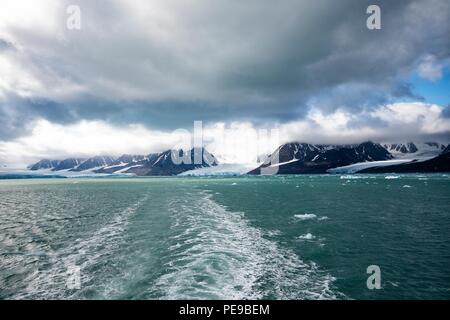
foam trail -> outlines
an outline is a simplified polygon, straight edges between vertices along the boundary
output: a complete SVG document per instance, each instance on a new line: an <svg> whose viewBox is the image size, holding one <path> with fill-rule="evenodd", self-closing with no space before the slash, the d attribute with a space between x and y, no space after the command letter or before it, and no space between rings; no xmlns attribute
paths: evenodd
<svg viewBox="0 0 450 320"><path fill-rule="evenodd" d="M259 299L263 298L286 299L333 299L337 296L329 287L335 278L319 270L314 263L308 264L304 262L292 251L282 248L275 242L264 238L261 230L250 225L242 213L229 211L212 200L209 194L203 192L172 200L169 206L173 216L172 234L170 238L169 255L165 265L167 269L155 282L150 290L154 295L164 299Z"/></svg>

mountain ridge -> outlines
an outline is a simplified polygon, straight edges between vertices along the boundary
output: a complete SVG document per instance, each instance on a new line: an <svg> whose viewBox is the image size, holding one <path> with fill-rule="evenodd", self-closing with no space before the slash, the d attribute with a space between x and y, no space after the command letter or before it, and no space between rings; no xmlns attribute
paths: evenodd
<svg viewBox="0 0 450 320"><path fill-rule="evenodd" d="M138 155L124 154L117 158L109 156L96 156L85 159L81 158L69 158L62 160L57 160L43 159L27 167L32 171L47 170L55 172L64 170L72 172L80 172L91 171L94 173L102 173L106 174L121 173L133 174L138 176L155 175L175 175L186 171L209 166L214 166L218 164L217 159L204 148L192 148L186 152L182 150L167 150L160 153L154 153L147 155ZM178 153L180 164L173 163L173 158L177 159Z"/></svg>
<svg viewBox="0 0 450 320"><path fill-rule="evenodd" d="M323 173L326 173L328 169L360 162L369 161L377 161L393 159L393 157L381 144L367 141L359 144L347 145L315 145L307 143L292 142L282 145L274 151L262 165L247 173L255 175L268 173L283 174Z"/></svg>
<svg viewBox="0 0 450 320"><path fill-rule="evenodd" d="M450 172L450 148L448 147L440 155L431 159L423 161L418 161L416 160L406 163L388 166L367 168L359 171L356 173L429 173Z"/></svg>
<svg viewBox="0 0 450 320"><path fill-rule="evenodd" d="M368 172L373 168L374 173L401 168L407 168L403 165L418 164L450 151L450 145L446 146L440 143L432 142L419 143L415 142L397 143L378 143L370 141L366 141L358 144L314 144L303 142L290 142L281 145L256 167L246 173L251 175L268 174L297 174L320 173L334 173L343 171L339 168L355 167L352 172ZM186 151L178 150L167 150L162 152L143 155L124 154L118 157L113 157L104 155L91 157L86 159L73 157L61 160L43 159L29 166L29 170L36 171L40 170L82 172L87 172L103 174L114 174L121 173L142 176L152 175L157 176L176 175L189 171L218 165L217 159L204 148L194 148ZM173 159L185 159L182 163L174 164ZM442 156L440 164L435 170L442 167L444 171ZM416 170L426 170L421 166L416 166Z"/></svg>

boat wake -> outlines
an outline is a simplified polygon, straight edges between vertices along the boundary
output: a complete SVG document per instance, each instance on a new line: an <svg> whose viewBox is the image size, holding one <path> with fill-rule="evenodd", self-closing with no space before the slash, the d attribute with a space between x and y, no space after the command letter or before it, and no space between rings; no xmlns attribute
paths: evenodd
<svg viewBox="0 0 450 320"><path fill-rule="evenodd" d="M194 192L187 197L174 199L169 204L169 210L173 219L169 241L169 253L165 263L165 271L155 282L152 287L153 295L165 299L337 299L337 295L330 286L335 279L330 275L320 270L316 263L305 263L292 251L283 248L277 243L263 237L263 231L250 225L243 213L226 211L226 208L213 201L211 195L204 191L199 194Z"/></svg>

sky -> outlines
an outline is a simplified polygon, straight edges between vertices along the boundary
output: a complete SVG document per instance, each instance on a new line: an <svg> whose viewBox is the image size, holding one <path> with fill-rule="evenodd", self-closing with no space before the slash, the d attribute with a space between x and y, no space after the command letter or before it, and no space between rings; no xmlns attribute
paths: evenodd
<svg viewBox="0 0 450 320"><path fill-rule="evenodd" d="M318 143L356 143L368 140L384 142L429 141L450 143L450 2L446 0L376 1L354 0L284 0L275 2L264 0L100 0L96 1L34 0L0 0L0 163L27 164L42 158L61 158L73 156L118 155L125 153L149 154L182 145L187 132L193 132L194 121L202 121L202 133L206 147L223 162L252 162L257 154L272 152L279 144L291 141ZM377 4L381 11L381 29L368 30L366 7ZM66 11L73 4L80 9L80 29L71 29L66 25L72 13Z"/></svg>

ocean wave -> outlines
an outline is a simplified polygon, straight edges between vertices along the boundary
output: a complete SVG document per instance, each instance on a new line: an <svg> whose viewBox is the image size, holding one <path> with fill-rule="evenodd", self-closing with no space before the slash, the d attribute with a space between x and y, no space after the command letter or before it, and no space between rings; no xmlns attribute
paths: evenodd
<svg viewBox="0 0 450 320"><path fill-rule="evenodd" d="M60 250L45 252L45 255L39 252L39 257L44 257L48 259L48 268L31 273L24 279L24 283L27 283L25 290L14 297L16 299L31 299L35 298L44 299L70 299L78 297L82 290L68 290L66 283L68 278L68 271L77 267L80 272L80 279L84 290L88 290L93 281L96 274L88 271L84 272L84 269L91 268L104 262L107 256L112 255L116 249L120 246L123 241L122 236L128 224L130 216L135 212L148 197L144 196L140 200L120 211L112 215L110 220L109 220L89 237L76 239L72 245L64 247ZM97 286L96 290L104 297L110 297L113 292L117 293L119 289L111 283L107 283L107 274L105 277L103 286ZM32 256L36 256L36 252L32 252Z"/></svg>

